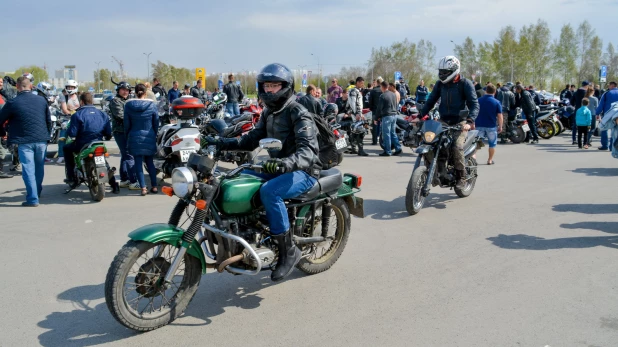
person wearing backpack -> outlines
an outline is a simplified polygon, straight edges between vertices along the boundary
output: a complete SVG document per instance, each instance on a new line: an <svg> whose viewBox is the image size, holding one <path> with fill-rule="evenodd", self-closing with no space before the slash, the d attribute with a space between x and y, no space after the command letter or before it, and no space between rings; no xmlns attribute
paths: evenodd
<svg viewBox="0 0 618 347"><path fill-rule="evenodd" d="M284 200L296 197L306 192L315 185L323 167L321 160L323 156L321 143L318 142L318 133L320 137L328 135L320 125L323 119L312 115L306 108L297 102L294 92L294 74L284 65L275 63L264 66L257 76L258 96L266 106L258 122L253 130L239 138L225 139L205 138L206 142L224 150L252 150L258 147L260 139L273 138L281 140L283 147L263 164L262 172L243 171L268 180L260 189L260 195L270 226L270 232L280 248L277 265L271 276L272 281L278 281L290 274L301 257L301 251L295 246ZM332 138L327 139L329 151L336 153L333 140L334 136L331 131Z"/></svg>
<svg viewBox="0 0 618 347"><path fill-rule="evenodd" d="M455 168L457 176L457 187L462 190L465 186L466 182L464 148L463 148L468 131L475 122L480 109L475 89L472 83L460 75L460 61L454 56L447 56L442 58L438 64L438 73L439 79L436 83L435 86L422 110L422 115L428 115L440 98L441 100L439 107L440 120L450 126L461 125L461 130L456 131L453 136L455 140L451 148L454 160ZM468 109L467 117L463 117L463 113L459 112Z"/></svg>

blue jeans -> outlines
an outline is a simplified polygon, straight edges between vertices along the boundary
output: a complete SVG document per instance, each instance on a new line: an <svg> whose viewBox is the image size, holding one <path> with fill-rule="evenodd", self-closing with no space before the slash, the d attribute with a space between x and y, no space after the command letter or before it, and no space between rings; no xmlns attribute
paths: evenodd
<svg viewBox="0 0 618 347"><path fill-rule="evenodd" d="M230 102L228 101L226 105L226 112L227 112L232 116L236 115L240 115L240 113L239 104L236 102Z"/></svg>
<svg viewBox="0 0 618 347"><path fill-rule="evenodd" d="M575 115L573 115L572 118L572 141L574 144L577 140L577 136L578 130L575 120Z"/></svg>
<svg viewBox="0 0 618 347"><path fill-rule="evenodd" d="M477 136L482 137L480 138L487 137L488 141L489 148L495 148L497 145L497 137L498 139L497 127L476 127L476 130L479 132Z"/></svg>
<svg viewBox="0 0 618 347"><path fill-rule="evenodd" d="M151 182L151 187L157 187L156 169L154 165L154 156L144 156L138 155L134 157L134 167L137 178L141 188L146 188L145 179L143 169L143 162L146 163Z"/></svg>
<svg viewBox="0 0 618 347"><path fill-rule="evenodd" d="M114 138L119 148L121 156L120 165L120 181L130 181L130 183L136 182L134 167L135 163L134 158L127 151L127 145L125 135L124 133L114 132Z"/></svg>
<svg viewBox="0 0 618 347"><path fill-rule="evenodd" d="M26 202L32 204L39 204L39 196L42 191L42 184L44 176L44 162L47 143L45 142L37 142L39 143L19 144L18 149L19 157L22 167L22 178L26 187Z"/></svg>
<svg viewBox="0 0 618 347"><path fill-rule="evenodd" d="M601 131L601 146L602 148L611 149L613 145L612 137L608 129L603 131Z"/></svg>
<svg viewBox="0 0 618 347"><path fill-rule="evenodd" d="M395 131L396 123L396 116L383 116L381 119L382 125L381 123L381 127L384 149L385 153L391 154L391 147L393 143L396 151L401 151L401 146L398 139Z"/></svg>
<svg viewBox="0 0 618 347"><path fill-rule="evenodd" d="M378 121L377 124L373 124L372 133L372 143L376 143L378 142L378 138L381 131L381 125L380 121Z"/></svg>
<svg viewBox="0 0 618 347"><path fill-rule="evenodd" d="M59 140L58 143L57 157L59 158L63 158L64 156L64 147L66 143L66 141L64 140ZM67 130L65 129L61 129L59 134L59 138L65 138L66 136Z"/></svg>
<svg viewBox="0 0 618 347"><path fill-rule="evenodd" d="M298 196L309 190L318 180L303 171L298 171L282 174L267 174L259 173L249 170L245 170L244 173L250 174L268 181L260 188L260 194L261 200L264 206L267 218L270 224L270 230L273 235L283 234L290 229L290 225L287 210L283 199L290 199Z"/></svg>

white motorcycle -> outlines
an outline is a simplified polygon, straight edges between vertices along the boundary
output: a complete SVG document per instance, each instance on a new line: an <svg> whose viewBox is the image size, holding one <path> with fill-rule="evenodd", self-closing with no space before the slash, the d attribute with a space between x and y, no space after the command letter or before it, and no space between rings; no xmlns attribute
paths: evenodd
<svg viewBox="0 0 618 347"><path fill-rule="evenodd" d="M189 96L184 96L175 100L172 104L172 112L177 122L170 124L166 124L159 129L157 136L157 152L154 159L154 163L158 173L163 173L163 178L171 177L174 168L185 166L191 154L196 153L201 149L201 138L199 128L194 121L203 111L204 105L199 99Z"/></svg>

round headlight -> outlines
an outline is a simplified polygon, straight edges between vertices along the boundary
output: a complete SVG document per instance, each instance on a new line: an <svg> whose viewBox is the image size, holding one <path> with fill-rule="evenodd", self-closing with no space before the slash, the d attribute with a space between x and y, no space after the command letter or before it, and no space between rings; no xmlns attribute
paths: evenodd
<svg viewBox="0 0 618 347"><path fill-rule="evenodd" d="M435 139L436 134L433 132L428 131L424 133L424 140L425 142L430 143Z"/></svg>
<svg viewBox="0 0 618 347"><path fill-rule="evenodd" d="M195 185L194 184L197 180L196 174L192 169L185 167L177 167L172 172L172 187L175 195L180 198L184 198L194 193L195 189Z"/></svg>

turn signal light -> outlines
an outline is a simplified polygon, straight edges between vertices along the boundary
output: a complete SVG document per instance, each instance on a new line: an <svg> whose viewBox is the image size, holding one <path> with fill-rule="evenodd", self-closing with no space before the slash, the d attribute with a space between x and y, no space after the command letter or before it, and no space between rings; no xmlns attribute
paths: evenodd
<svg viewBox="0 0 618 347"><path fill-rule="evenodd" d="M352 184L353 188L360 188L362 184L362 176L352 173L345 173L344 176L347 176L352 178Z"/></svg>
<svg viewBox="0 0 618 347"><path fill-rule="evenodd" d="M173 192L173 188L168 186L164 186L163 188L162 186L162 192L166 195L170 197L172 197L174 193Z"/></svg>
<svg viewBox="0 0 618 347"><path fill-rule="evenodd" d="M109 153L105 153L105 157L109 157Z"/></svg>
<svg viewBox="0 0 618 347"><path fill-rule="evenodd" d="M93 156L92 152L91 154L88 155L90 159L91 158L93 157Z"/></svg>
<svg viewBox="0 0 618 347"><path fill-rule="evenodd" d="M204 210L205 209L207 204L205 200L197 200L195 203L196 208L200 210Z"/></svg>

